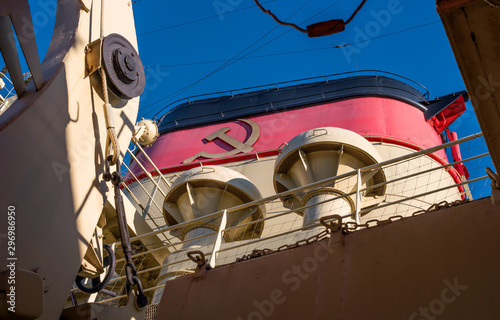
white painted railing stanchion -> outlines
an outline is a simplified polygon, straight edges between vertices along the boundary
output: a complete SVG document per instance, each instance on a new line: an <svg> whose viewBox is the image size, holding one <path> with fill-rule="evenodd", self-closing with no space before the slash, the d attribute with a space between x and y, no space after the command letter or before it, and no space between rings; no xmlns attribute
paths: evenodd
<svg viewBox="0 0 500 320"><path fill-rule="evenodd" d="M361 174L360 169L357 169L356 172L357 176L356 193L355 212L355 222L358 224L360 224L360 213L359 215L361 208L360 209L361 204L361 197L360 193L361 183Z"/></svg>
<svg viewBox="0 0 500 320"><path fill-rule="evenodd" d="M221 222L217 237L212 253L209 263L211 267L215 267L216 263L216 259L217 253L221 246L223 237L222 233L225 228L226 228L227 220L227 210L225 209L223 213Z"/></svg>

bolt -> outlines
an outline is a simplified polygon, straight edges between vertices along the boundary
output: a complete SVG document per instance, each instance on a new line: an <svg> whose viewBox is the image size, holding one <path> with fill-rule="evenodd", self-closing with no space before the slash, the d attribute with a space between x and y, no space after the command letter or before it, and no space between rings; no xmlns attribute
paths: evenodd
<svg viewBox="0 0 500 320"><path fill-rule="evenodd" d="M131 71L133 71L134 70L136 66L135 62L131 56L125 56L124 61L127 68L128 69Z"/></svg>
<svg viewBox="0 0 500 320"><path fill-rule="evenodd" d="M286 176L286 174L282 173L278 176L282 179L284 179Z"/></svg>

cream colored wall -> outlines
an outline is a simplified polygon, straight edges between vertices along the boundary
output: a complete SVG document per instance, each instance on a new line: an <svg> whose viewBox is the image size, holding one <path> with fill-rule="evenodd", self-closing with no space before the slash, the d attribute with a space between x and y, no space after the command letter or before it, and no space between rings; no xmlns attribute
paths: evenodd
<svg viewBox="0 0 500 320"><path fill-rule="evenodd" d="M0 133L0 143L3 153L0 175L2 179L2 206L16 205L17 221L16 246L18 257L17 268L31 271L36 270L45 277L44 307L41 319L58 319L87 247L112 186L102 181L104 166L103 156L106 134L102 100L93 87L95 83L85 76L85 46L99 37L100 21L100 1L83 1L93 10L85 12L79 1L59 1L53 40L42 64L45 82L41 90L36 92L32 89L13 104L1 117L10 117L14 112L19 112ZM131 4L129 0L106 1L103 24L104 34L119 33L137 47ZM124 150L129 144L137 114L139 98L126 102L112 102L120 146ZM18 291L18 299L22 299L24 292ZM0 258L8 251L2 250Z"/></svg>

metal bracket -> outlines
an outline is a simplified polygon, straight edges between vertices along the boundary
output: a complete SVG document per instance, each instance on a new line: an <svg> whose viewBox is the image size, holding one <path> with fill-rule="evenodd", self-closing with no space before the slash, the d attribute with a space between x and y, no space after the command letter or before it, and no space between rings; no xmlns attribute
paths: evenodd
<svg viewBox="0 0 500 320"><path fill-rule="evenodd" d="M491 179L492 183L491 185L492 189L500 189L500 176L491 169L492 168L487 167L486 170L486 172L490 179Z"/></svg>
<svg viewBox="0 0 500 320"><path fill-rule="evenodd" d="M320 223L328 230L330 234L329 242L328 246L333 247L344 243L344 238L345 236L343 232L337 232L341 230L343 225L342 222L342 217L339 215L331 215L325 216L320 218Z"/></svg>
<svg viewBox="0 0 500 320"><path fill-rule="evenodd" d="M101 39L97 39L86 46L85 51L85 77L87 77L93 73L101 68L102 54L102 44Z"/></svg>
<svg viewBox="0 0 500 320"><path fill-rule="evenodd" d="M342 217L339 215L328 215L330 216L325 216L320 218L320 223L332 233L334 233L338 231L342 228Z"/></svg>
<svg viewBox="0 0 500 320"><path fill-rule="evenodd" d="M194 278L198 278L203 277L206 275L207 271L211 269L210 265L207 262L205 255L202 251L198 250L194 250L192 251L188 251L187 254L188 258L190 259L197 264L197 266L194 274L193 275Z"/></svg>
<svg viewBox="0 0 500 320"><path fill-rule="evenodd" d="M205 256L203 252L199 250L193 250L195 251L191 251L187 252L187 257L191 260L197 264L197 268L201 268L206 264L206 260Z"/></svg>
<svg viewBox="0 0 500 320"><path fill-rule="evenodd" d="M487 167L486 170L487 175L488 175L491 180L491 199L492 205L499 206L500 206L500 176L491 169L491 168Z"/></svg>
<svg viewBox="0 0 500 320"><path fill-rule="evenodd" d="M342 232L337 232L332 234L331 233L328 243L329 247L335 247L344 244L345 236L346 235Z"/></svg>

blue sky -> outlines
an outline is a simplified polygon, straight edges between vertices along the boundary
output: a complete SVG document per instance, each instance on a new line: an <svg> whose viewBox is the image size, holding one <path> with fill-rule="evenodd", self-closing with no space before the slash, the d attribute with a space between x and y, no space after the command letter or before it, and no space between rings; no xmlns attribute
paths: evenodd
<svg viewBox="0 0 500 320"><path fill-rule="evenodd" d="M201 94L351 71L373 69L396 73L421 83L429 89L431 98L466 89L463 82L444 30L436 11L434 0L369 0L343 33L313 39L291 28L279 25L269 16L260 11L253 0L210 0L172 1L136 0L133 4L140 56L146 69L147 81L145 92L141 98L140 116L151 117L168 104L178 99ZM330 19L347 19L362 0L343 0L338 1L315 0L261 0L262 4L283 20L295 23L304 28L309 24ZM55 16L55 0L29 0L41 56L47 51ZM469 102L468 110L451 128L462 137L481 131Z"/></svg>
<svg viewBox="0 0 500 320"><path fill-rule="evenodd" d="M164 2L141 0L134 5L140 52L145 66L149 66L155 93L147 94L142 103L144 114L151 116L161 103L152 104L165 97L165 102L171 100L179 91L218 68L223 62L199 64L194 63L231 59L263 36L268 35L244 53L249 52L278 37L277 39L202 81L176 98L198 94L349 71L375 69L397 73L421 83L430 89L431 97L465 89L433 1L390 0L386 1L369 0L343 33L321 38L312 38L286 26L279 26L256 6L253 0L220 0L212 1L200 0L190 1L188 7L181 1ZM282 19L296 23L303 27L310 23L339 18L346 20L361 1L288 0L262 1L264 5ZM247 59L251 57L317 49L319 50ZM177 27L173 26L207 17L211 18ZM415 27L419 28L387 36L382 36ZM346 43L354 45L338 48L330 48ZM156 81L158 74L162 77L162 81ZM355 42L376 38L365 42Z"/></svg>
<svg viewBox="0 0 500 320"><path fill-rule="evenodd" d="M421 83L429 89L431 98L461 90L465 88L444 30L435 9L435 1L397 0L369 0L344 32L325 37L312 38L291 28L279 25L270 17L260 11L253 0L210 0L170 1L138 0L133 2L134 14L141 59L146 67L147 83L145 92L141 98L141 116L151 116L174 100L200 94L351 71L373 69L396 73ZM289 0L261 0L262 4L283 20L295 23L305 28L308 24L331 19L347 19L362 1ZM41 56L47 51L55 16L55 0L29 0ZM230 61L230 65L200 81L225 63L221 61ZM332 48L344 44L352 44L339 48Z"/></svg>

